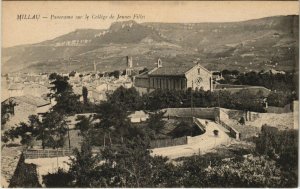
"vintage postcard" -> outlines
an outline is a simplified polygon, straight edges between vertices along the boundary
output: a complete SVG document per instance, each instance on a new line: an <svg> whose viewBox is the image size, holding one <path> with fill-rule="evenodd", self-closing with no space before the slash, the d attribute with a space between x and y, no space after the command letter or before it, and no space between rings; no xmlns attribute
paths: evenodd
<svg viewBox="0 0 300 189"><path fill-rule="evenodd" d="M1 76L1 187L64 188L78 187L83 188L139 188L148 187L167 188L176 187L181 188L244 187L293 188L298 187L298 154L299 64L299 1L293 1L99 1L3 1L2 5Z"/></svg>

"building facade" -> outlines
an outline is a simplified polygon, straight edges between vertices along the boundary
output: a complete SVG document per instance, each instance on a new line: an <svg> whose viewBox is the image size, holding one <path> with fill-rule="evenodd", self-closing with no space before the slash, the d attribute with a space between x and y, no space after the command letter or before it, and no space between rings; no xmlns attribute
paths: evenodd
<svg viewBox="0 0 300 189"><path fill-rule="evenodd" d="M5 125L9 128L18 124L21 122L27 122L24 120L28 120L29 115L40 115L44 114L49 111L52 106L50 101L43 99L44 98L28 95L23 96L11 97L2 102L2 106L3 104L7 104L12 101L15 105L11 111L11 115L8 116L10 117L8 121Z"/></svg>
<svg viewBox="0 0 300 189"><path fill-rule="evenodd" d="M134 85L139 92L143 94L143 93L147 93L152 91L156 89L179 90L186 90L190 88L194 90L200 89L213 91L212 73L205 68L199 64L178 66L179 67L163 67L161 60L159 59L157 63L157 67L147 73L143 73L135 77L134 81Z"/></svg>

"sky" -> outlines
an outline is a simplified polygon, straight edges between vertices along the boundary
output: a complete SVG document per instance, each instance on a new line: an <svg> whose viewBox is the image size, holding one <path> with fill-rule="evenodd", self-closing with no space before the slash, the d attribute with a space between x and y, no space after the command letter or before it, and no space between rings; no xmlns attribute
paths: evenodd
<svg viewBox="0 0 300 189"><path fill-rule="evenodd" d="M289 15L294 14L299 15L299 6L298 1L204 1L196 1L182 2L178 1L174 2L170 1L163 2L157 1L145 1L141 2L133 1L122 2L110 1L75 1L71 2L63 1L4 1L2 4L2 47L7 47L25 44L35 43L51 39L78 29L86 28L97 29L108 29L112 22L118 21L133 20L139 23L144 22L192 23L209 22L225 22L240 21L278 15ZM39 19L33 19L29 20L21 19L17 19L19 15L26 15L31 17L34 15L40 15ZM59 16L73 16L72 19L57 19ZM118 15L123 17L117 20ZM133 17L135 13L138 17Z"/></svg>

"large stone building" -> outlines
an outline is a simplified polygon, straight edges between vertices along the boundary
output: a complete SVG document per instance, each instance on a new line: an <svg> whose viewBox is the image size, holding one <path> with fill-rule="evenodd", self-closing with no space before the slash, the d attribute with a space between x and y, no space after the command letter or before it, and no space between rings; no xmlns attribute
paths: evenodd
<svg viewBox="0 0 300 189"><path fill-rule="evenodd" d="M143 73L135 77L134 81L134 85L138 91L142 94L150 92L156 89L182 90L187 90L185 89L191 88L194 90L200 89L213 91L212 73L205 68L199 64L189 65L185 65L173 67L165 67L162 65L162 61L158 58L157 67L152 70L148 72Z"/></svg>
<svg viewBox="0 0 300 189"><path fill-rule="evenodd" d="M10 103L11 101L14 105L15 104L10 111L11 112L9 116L8 122L4 125L8 128L10 128L21 122L26 122L26 121L30 115L42 115L49 111L52 106L50 100L46 100L40 97L38 97L30 95L23 95L25 96L21 96L11 97L2 102L1 105Z"/></svg>

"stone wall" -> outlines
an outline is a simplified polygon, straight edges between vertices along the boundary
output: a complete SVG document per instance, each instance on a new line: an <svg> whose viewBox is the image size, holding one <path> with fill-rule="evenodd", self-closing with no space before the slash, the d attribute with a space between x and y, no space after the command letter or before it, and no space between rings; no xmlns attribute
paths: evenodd
<svg viewBox="0 0 300 189"><path fill-rule="evenodd" d="M226 109L222 108L223 111L227 114L229 119L233 119L239 121L243 116L245 119L245 121L254 121L260 117L260 113L247 111L238 110Z"/></svg>
<svg viewBox="0 0 300 189"><path fill-rule="evenodd" d="M172 118L185 117L195 117L203 119L206 119L215 120L215 108L192 108L194 109L188 108L167 108L162 110L164 111L166 110L165 116L168 117Z"/></svg>
<svg viewBox="0 0 300 189"><path fill-rule="evenodd" d="M149 79L150 83L150 88L158 89L162 89L179 90L183 90L187 89L187 83L186 78L185 78L182 76L171 76L167 77L167 76L158 77L154 76L156 77L151 76Z"/></svg>
<svg viewBox="0 0 300 189"><path fill-rule="evenodd" d="M151 149L155 148L159 148L172 146L183 145L188 143L187 137L185 136L183 137L172 139L155 140L151 141L150 143L150 147Z"/></svg>
<svg viewBox="0 0 300 189"><path fill-rule="evenodd" d="M230 135L236 139L238 139L243 140L251 137L256 136L260 129L254 126L248 125L243 125L239 124L238 120L240 119L240 116L245 116L249 117L246 119L251 120L255 120L258 118L259 114L257 113L249 112L245 114L242 113L242 111L229 110L227 109L218 108L216 112L216 121L229 131ZM230 114L227 113L232 113Z"/></svg>
<svg viewBox="0 0 300 189"><path fill-rule="evenodd" d="M12 177L18 164L20 157L22 153L22 147L20 146L16 147L3 147L1 150L1 186L7 188Z"/></svg>
<svg viewBox="0 0 300 189"><path fill-rule="evenodd" d="M145 88L149 88L149 78L148 77L144 78L136 77L134 80L134 86L139 87Z"/></svg>
<svg viewBox="0 0 300 189"><path fill-rule="evenodd" d="M5 129L11 128L12 127L21 122L26 122L28 120L28 116L33 115L35 115L37 112L37 107L26 103L21 102L17 102L17 104L14 108L14 115L10 115L9 121L5 124Z"/></svg>

